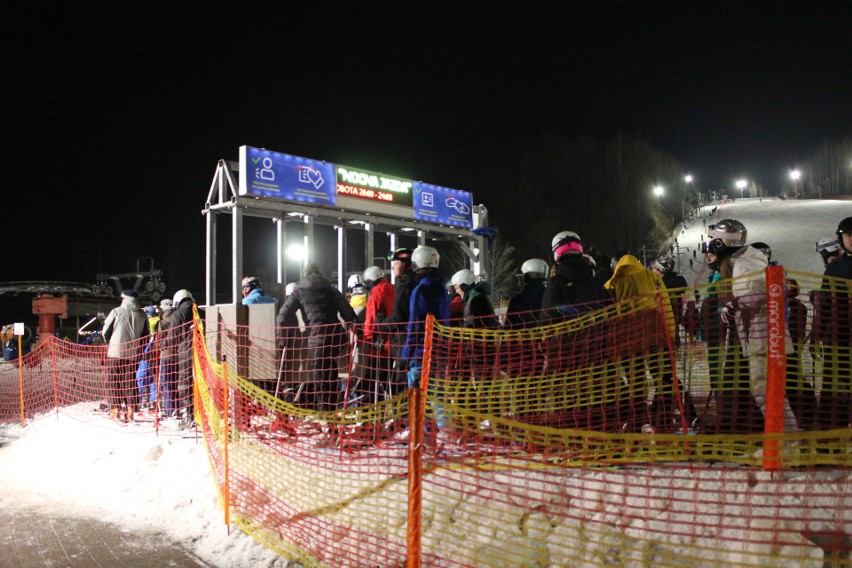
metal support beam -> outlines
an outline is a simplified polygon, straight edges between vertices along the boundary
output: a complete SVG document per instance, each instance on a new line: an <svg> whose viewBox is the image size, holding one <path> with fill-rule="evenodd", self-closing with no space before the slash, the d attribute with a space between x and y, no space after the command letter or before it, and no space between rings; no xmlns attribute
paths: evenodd
<svg viewBox="0 0 852 568"><path fill-rule="evenodd" d="M240 284L243 273L243 251L242 247L243 225L243 216L242 211L238 206L232 209L232 283L232 303L236 305L241 305L241 288Z"/></svg>
<svg viewBox="0 0 852 568"><path fill-rule="evenodd" d="M303 255L303 262L301 267L302 272L306 266L312 262L313 258L313 249L312 251L314 236L314 216L305 214L303 217L304 225L304 237L303 244L304 248Z"/></svg>
<svg viewBox="0 0 852 568"><path fill-rule="evenodd" d="M375 263L374 244L374 225L371 223L365 223L364 227L365 231L365 249L364 268L371 266Z"/></svg>
<svg viewBox="0 0 852 568"><path fill-rule="evenodd" d="M397 240L397 236L395 232L390 232L386 234L388 234L390 241L390 250L391 252L395 251L398 247ZM390 279L391 283L395 285L395 275L391 272Z"/></svg>
<svg viewBox="0 0 852 568"><path fill-rule="evenodd" d="M286 228L286 220L277 217L274 221L276 225L276 271L277 283L280 285L286 281L286 258L285 254L287 241Z"/></svg>
<svg viewBox="0 0 852 568"><path fill-rule="evenodd" d="M217 271L217 215L209 212L206 216L206 270L207 276L205 290L205 300L208 305L215 305L216 301L217 287L216 275Z"/></svg>
<svg viewBox="0 0 852 568"><path fill-rule="evenodd" d="M346 244L346 225L341 225L336 227L337 235L337 279L338 289L342 291L346 290L345 254Z"/></svg>

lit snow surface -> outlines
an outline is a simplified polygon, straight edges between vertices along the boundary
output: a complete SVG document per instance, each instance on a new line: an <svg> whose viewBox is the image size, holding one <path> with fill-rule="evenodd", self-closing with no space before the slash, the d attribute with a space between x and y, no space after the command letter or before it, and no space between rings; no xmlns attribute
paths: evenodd
<svg viewBox="0 0 852 568"><path fill-rule="evenodd" d="M29 422L24 429L14 423L0 427L0 438L8 442L0 446L0 505L7 510L30 508L61 515L93 517L120 525L130 531L158 529L213 566L244 567L284 567L292 564L266 549L234 526L227 532L203 443L187 438L133 432L134 426L123 427L92 411L94 405L79 405ZM787 201L751 198L720 206L714 217L708 217L713 205L704 208L708 225L722 218L737 218L748 227L750 241L766 241L772 248L774 258L790 269L821 274L823 265L813 246L817 240L832 235L839 220L852 214L852 201L827 200ZM705 283L700 254L692 272L687 263L704 230L701 215L692 220L685 232L676 231L681 247L690 247L681 257L681 271L690 282ZM600 484L600 473L589 477L590 491Z"/></svg>

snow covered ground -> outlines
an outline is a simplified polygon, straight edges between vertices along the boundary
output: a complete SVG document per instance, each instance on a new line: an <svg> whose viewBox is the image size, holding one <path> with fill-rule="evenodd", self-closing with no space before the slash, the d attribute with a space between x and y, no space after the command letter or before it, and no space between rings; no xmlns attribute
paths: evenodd
<svg viewBox="0 0 852 568"><path fill-rule="evenodd" d="M0 438L10 442L0 447L0 506L6 510L40 510L55 516L92 518L124 527L130 531L160 531L212 566L231 567L287 567L288 562L233 526L229 534L218 500L203 442L177 436L157 436L141 425L124 426L111 421L103 412L92 412L97 403L83 403L29 422L23 430L19 424L4 425L0 430Z"/></svg>
<svg viewBox="0 0 852 568"><path fill-rule="evenodd" d="M7 509L36 508L62 515L91 517L118 524L130 530L160 530L213 566L244 567L283 567L291 565L233 526L229 535L219 505L203 443L180 437L158 437L150 433L133 433L134 426L124 427L109 422L102 414L92 412L93 405L83 405L28 423L26 429L14 424L0 427L0 506ZM720 206L715 217L706 217L707 225L727 216L741 220L749 230L749 241L767 241L773 249L773 258L792 270L822 273L822 262L814 250L815 240L832 235L839 220L852 214L852 201L783 201L754 198ZM691 271L687 263L706 228L700 216L676 236L682 248L681 271L689 281L704 282L700 253ZM709 216L712 205L704 209Z"/></svg>

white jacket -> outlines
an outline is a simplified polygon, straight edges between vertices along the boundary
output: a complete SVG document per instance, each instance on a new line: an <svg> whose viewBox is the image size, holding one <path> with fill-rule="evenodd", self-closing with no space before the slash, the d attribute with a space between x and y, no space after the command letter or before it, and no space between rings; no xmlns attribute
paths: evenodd
<svg viewBox="0 0 852 568"><path fill-rule="evenodd" d="M732 291L737 308L736 317L738 331L743 349L749 356L765 356L767 351L768 335L766 280L765 270L768 265L768 259L763 252L750 246L746 246L732 254L733 267L732 274ZM785 353L794 353L792 341L788 330L786 330Z"/></svg>
<svg viewBox="0 0 852 568"><path fill-rule="evenodd" d="M145 334L148 329L147 317L134 298L125 298L120 306L113 309L106 318L102 332L103 338L109 342L107 357L114 358L135 359L141 356L142 348L142 342L136 341Z"/></svg>

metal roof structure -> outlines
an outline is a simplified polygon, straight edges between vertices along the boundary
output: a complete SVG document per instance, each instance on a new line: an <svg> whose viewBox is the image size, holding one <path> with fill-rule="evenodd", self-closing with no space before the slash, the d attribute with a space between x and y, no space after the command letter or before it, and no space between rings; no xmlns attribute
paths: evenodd
<svg viewBox="0 0 852 568"><path fill-rule="evenodd" d="M256 195L239 195L239 162L219 160L202 213L206 218L206 268L205 291L208 304L215 302L218 287L217 276L217 252L218 218L219 214L229 214L231 231L231 273L229 286L232 291L232 304L239 304L241 299L240 282L244 275L243 262L243 223L246 216L273 219L277 238L278 282L282 284L282 270L287 248L287 223L298 223L302 225L306 255L302 260L302 267L311 262L315 225L333 226L336 230L338 243L337 282L339 289L344 290L346 274L344 263L344 254L347 229L359 228L365 232L365 257L367 265L374 264L374 234L384 232L389 236L392 250L396 248L398 234L415 232L418 244L426 244L431 240L453 240L459 243L470 259L471 267L481 277L489 277L491 270L487 244L487 231L477 231L487 225L487 209L482 205L473 206L473 228L446 225L425 221L396 217L378 212L354 211L345 207L329 207Z"/></svg>

